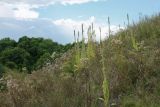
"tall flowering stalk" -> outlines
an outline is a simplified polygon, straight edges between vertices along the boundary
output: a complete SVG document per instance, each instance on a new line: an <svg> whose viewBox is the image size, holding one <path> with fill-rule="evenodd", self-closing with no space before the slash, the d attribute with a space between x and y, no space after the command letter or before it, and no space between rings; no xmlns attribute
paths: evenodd
<svg viewBox="0 0 160 107"><path fill-rule="evenodd" d="M110 23L110 18L108 16L108 30L109 38L111 34Z"/></svg>
<svg viewBox="0 0 160 107"><path fill-rule="evenodd" d="M100 50L101 56L102 60L101 58L102 67L103 81L102 87L103 91L104 103L105 107L108 107L109 101L109 84L106 72L105 62L104 51L104 44L101 39L101 28L99 29L100 31Z"/></svg>
<svg viewBox="0 0 160 107"><path fill-rule="evenodd" d="M85 49L86 51L85 47L85 43L84 32L84 27L82 23L82 42L81 46L82 44L81 54L81 58L85 58L86 56L86 54Z"/></svg>
<svg viewBox="0 0 160 107"><path fill-rule="evenodd" d="M91 25L88 29L88 33L87 31L88 35L88 42L87 53L87 57L90 59L94 58L95 55L93 47L94 48L93 44L94 45L92 33L92 30Z"/></svg>

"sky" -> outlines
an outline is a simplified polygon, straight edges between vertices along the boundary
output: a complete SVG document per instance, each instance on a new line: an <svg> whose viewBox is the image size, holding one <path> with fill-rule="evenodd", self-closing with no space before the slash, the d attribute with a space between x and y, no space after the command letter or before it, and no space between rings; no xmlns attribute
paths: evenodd
<svg viewBox="0 0 160 107"><path fill-rule="evenodd" d="M139 16L145 16L145 15L149 16L157 14L160 12L160 0L0 0L0 38L9 37L16 40L21 37L25 35L32 37L40 37L49 38L55 41L63 44L73 42L74 39L73 34L73 30L75 29L77 34L80 29L82 24L84 24L85 32L86 33L89 26L94 22L94 28L97 35L97 40L99 37L99 27L101 27L102 31L103 38L105 38L107 34L108 30L107 18L110 17L111 29L113 33L119 31L119 25L121 26L121 30L125 28L126 16L128 13L131 21L139 22Z"/></svg>

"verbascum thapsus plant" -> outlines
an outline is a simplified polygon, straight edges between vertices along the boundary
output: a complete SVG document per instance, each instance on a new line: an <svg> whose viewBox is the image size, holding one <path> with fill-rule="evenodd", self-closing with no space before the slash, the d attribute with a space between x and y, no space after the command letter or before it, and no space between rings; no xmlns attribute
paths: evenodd
<svg viewBox="0 0 160 107"><path fill-rule="evenodd" d="M80 34L79 36L79 31L78 31L77 44L76 57L76 63L79 64L80 60L80 47L79 38Z"/></svg>
<svg viewBox="0 0 160 107"><path fill-rule="evenodd" d="M92 22L92 31L91 29L92 34L92 38L93 42L96 42L96 36L94 28L94 24Z"/></svg>
<svg viewBox="0 0 160 107"><path fill-rule="evenodd" d="M103 92L103 96L104 98L103 99L105 107L108 107L109 103L109 86L108 77L108 73L106 69L105 64L104 49L104 44L101 39L101 28L99 29L100 31L100 45L101 59L102 69L101 69L103 76L103 82L102 86Z"/></svg>
<svg viewBox="0 0 160 107"><path fill-rule="evenodd" d="M86 49L84 48L86 48L85 45L84 30L84 27L82 23L82 40L81 47L82 45L81 50L81 58L86 58Z"/></svg>
<svg viewBox="0 0 160 107"><path fill-rule="evenodd" d="M127 34L129 34L127 36L131 35L129 36L131 36L131 40L133 48L137 51L138 51L138 46L136 42L136 40L134 36L134 31L133 30L129 30ZM129 14L127 14L128 28L130 25L130 21ZM134 21L133 24L134 26Z"/></svg>
<svg viewBox="0 0 160 107"><path fill-rule="evenodd" d="M75 54L76 52L77 46L76 42L77 44L76 35L76 31L74 29L74 44L75 42L74 50Z"/></svg>
<svg viewBox="0 0 160 107"><path fill-rule="evenodd" d="M129 28L130 22L129 13L128 15L127 13L127 16L128 26Z"/></svg>
<svg viewBox="0 0 160 107"><path fill-rule="evenodd" d="M91 25L88 29L88 33L87 31L88 37L88 41L87 52L87 56L90 60L91 59L95 57L94 47L94 43L92 35L92 32Z"/></svg>
<svg viewBox="0 0 160 107"><path fill-rule="evenodd" d="M78 30L78 35L76 39L76 31L74 29L74 34L75 44L74 55L75 59L74 57L75 60L73 61L75 62L74 67L75 70L73 71L77 71L78 68L80 63L80 49L79 36L79 32Z"/></svg>
<svg viewBox="0 0 160 107"><path fill-rule="evenodd" d="M102 40L101 31L101 27L99 27L100 34L100 38L99 43L100 41L100 45L101 47Z"/></svg>
<svg viewBox="0 0 160 107"><path fill-rule="evenodd" d="M110 23L110 18L108 16L108 32L109 38L111 34Z"/></svg>
<svg viewBox="0 0 160 107"><path fill-rule="evenodd" d="M138 51L138 43L137 45L136 40L133 34L133 31L131 31L131 39L133 48L137 51Z"/></svg>

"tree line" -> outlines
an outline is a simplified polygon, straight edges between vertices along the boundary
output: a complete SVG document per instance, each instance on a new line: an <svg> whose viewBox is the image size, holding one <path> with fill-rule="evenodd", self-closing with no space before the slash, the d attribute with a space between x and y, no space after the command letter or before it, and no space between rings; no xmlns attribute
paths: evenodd
<svg viewBox="0 0 160 107"><path fill-rule="evenodd" d="M53 41L51 39L37 38L32 37L32 38L25 36L22 37L18 39L20 40L16 41L15 40L8 38L4 38L0 40L0 71L2 74L4 67L14 70L13 69L17 70L21 72L24 71L28 71L26 72L31 73L33 70L41 68L45 63L54 61L55 58L60 57L61 54L72 48L73 44L70 43L70 44L63 45Z"/></svg>

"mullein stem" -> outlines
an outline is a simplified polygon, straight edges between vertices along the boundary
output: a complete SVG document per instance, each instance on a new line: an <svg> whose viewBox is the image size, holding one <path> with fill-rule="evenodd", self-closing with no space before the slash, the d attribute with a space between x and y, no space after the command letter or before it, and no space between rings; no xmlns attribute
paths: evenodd
<svg viewBox="0 0 160 107"><path fill-rule="evenodd" d="M99 27L100 35L100 46L102 42L101 31L101 27Z"/></svg>
<svg viewBox="0 0 160 107"><path fill-rule="evenodd" d="M82 23L82 46L81 57L84 58L85 58L86 54L85 53L85 45L84 32L84 27Z"/></svg>
<svg viewBox="0 0 160 107"><path fill-rule="evenodd" d="M108 74L108 72L106 76L106 72L105 62L104 51L104 42L102 42L101 37L101 28L99 28L100 32L100 47L101 59L102 57L101 61L102 67L103 81L102 87L103 91L104 103L105 107L108 107L109 97L109 84L107 76Z"/></svg>
<svg viewBox="0 0 160 107"><path fill-rule="evenodd" d="M108 16L108 30L109 38L111 34L110 23L110 18Z"/></svg>
<svg viewBox="0 0 160 107"><path fill-rule="evenodd" d="M127 13L127 16L128 26L129 28L130 22L129 13L128 15Z"/></svg>

